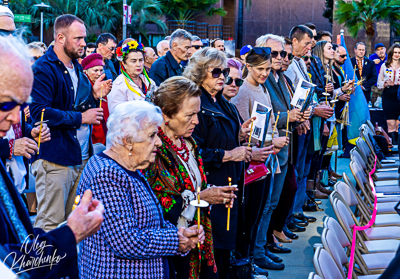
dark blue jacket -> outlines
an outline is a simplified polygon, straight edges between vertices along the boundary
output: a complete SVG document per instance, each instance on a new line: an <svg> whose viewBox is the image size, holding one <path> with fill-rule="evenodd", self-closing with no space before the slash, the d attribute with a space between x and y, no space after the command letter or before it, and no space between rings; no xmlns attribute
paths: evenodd
<svg viewBox="0 0 400 279"><path fill-rule="evenodd" d="M82 122L82 113L78 111L73 111L74 105L74 90L72 81L68 71L64 64L58 58L52 47L50 47L44 56L37 60L34 66L34 82L32 92L32 103L30 107L32 119L34 123L40 121L42 109L45 108L44 116L44 120L48 120L47 124L51 130L51 140L41 144L38 159L43 159L58 164L66 166L79 165L82 163L81 147L77 137L77 131L80 127ZM78 73L83 70L79 63L73 59L73 64L78 77L88 78ZM89 154L93 154L91 139L89 136Z"/></svg>
<svg viewBox="0 0 400 279"><path fill-rule="evenodd" d="M181 76L183 71L181 66L175 59L170 52L169 50L164 57L159 58L157 61L156 60L153 64L150 70L149 76L156 84L158 86L167 79L174 76Z"/></svg>
<svg viewBox="0 0 400 279"><path fill-rule="evenodd" d="M313 55L313 59L311 62L310 72L312 76L312 81L317 87L315 90L316 94L317 92L318 101L325 101L325 97L321 94L325 92L326 80L326 76L325 78L326 72L324 66L322 62L318 56ZM328 101L331 99L329 95L328 97Z"/></svg>
<svg viewBox="0 0 400 279"><path fill-rule="evenodd" d="M232 177L232 185L237 184L239 189L237 193L238 199L235 200L234 205L231 211L231 218L230 229L228 232L226 226L227 210L224 205L213 205L210 216L212 224L214 247L221 249L235 249L236 243L237 223L240 204L243 191L244 171L244 162L222 162L226 150L232 150L240 145L239 139L239 135L232 132L235 130L227 116L217 111L213 104L213 100L210 94L202 88L201 103L201 109L198 114L199 122L192 135L196 141L200 149L200 153L203 160L205 173L207 178L207 183L219 186L224 186L228 185L228 177ZM216 96L219 105L231 114L237 120L235 124L239 126L243 122L236 107L225 99L220 91Z"/></svg>
<svg viewBox="0 0 400 279"><path fill-rule="evenodd" d="M2 202L0 200L0 243L14 262L16 262L24 256L23 263L27 263L32 258L38 260L41 255L43 260L49 257L58 256L65 257L51 267L42 267L28 271L32 279L59 278L68 276L72 279L78 277L77 257L76 242L74 234L68 226L53 230L47 233L40 229L32 227L27 211L18 193L6 171L2 162L0 160L0 174L4 180L5 185L9 192L18 214L18 217L21 221L31 239L25 244L20 243L13 227L10 219ZM42 253L37 249L31 247L35 244L46 244L47 246ZM25 270L31 267L26 265ZM33 240L37 237L36 241Z"/></svg>
<svg viewBox="0 0 400 279"><path fill-rule="evenodd" d="M356 66L356 75L358 79L364 78L365 80L362 84L362 85L365 89L364 93L368 103L371 99L371 89L374 84L376 84L378 75L377 72L374 61L371 60L364 57L364 64L362 68L362 73L361 77L360 77L358 64L355 57L351 58L352 67Z"/></svg>
<svg viewBox="0 0 400 279"><path fill-rule="evenodd" d="M0 158L4 165L9 157L10 153L9 143L9 140L5 138L0 138ZM30 123L26 122L25 119L25 115L24 111L21 111L21 121L22 133L22 137L26 137L32 139L33 139L31 132L33 128ZM28 159L24 157L23 159L25 167L27 171L28 174L29 172L29 161ZM27 188L29 185L29 175L26 175L25 178Z"/></svg>

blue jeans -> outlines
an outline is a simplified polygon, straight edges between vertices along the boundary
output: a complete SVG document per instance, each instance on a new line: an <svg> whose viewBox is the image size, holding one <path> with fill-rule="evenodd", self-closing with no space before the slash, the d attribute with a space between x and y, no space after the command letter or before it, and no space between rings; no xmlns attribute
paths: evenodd
<svg viewBox="0 0 400 279"><path fill-rule="evenodd" d="M285 179L286 173L287 173L288 163L284 164L286 165L280 167L282 173L275 174L273 179L271 179L271 184L274 187L270 187L269 196L265 205L259 225L255 242L254 251L254 259L260 259L265 257L265 249L264 247L267 243L267 234L270 221L273 210L277 207L282 190Z"/></svg>
<svg viewBox="0 0 400 279"><path fill-rule="evenodd" d="M295 169L296 176L297 186L296 194L294 199L293 204L287 218L286 223L287 224L291 222L293 218L294 213L303 213L302 207L305 201L306 197L306 190L307 176L309 171L311 160L306 165L306 161L308 146L312 134L311 130L307 132L309 133L298 136L298 140L297 155Z"/></svg>

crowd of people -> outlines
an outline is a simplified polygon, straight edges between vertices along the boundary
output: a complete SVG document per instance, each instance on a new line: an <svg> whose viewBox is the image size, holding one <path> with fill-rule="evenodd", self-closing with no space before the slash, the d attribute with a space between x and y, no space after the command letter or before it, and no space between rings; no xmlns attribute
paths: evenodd
<svg viewBox="0 0 400 279"><path fill-rule="evenodd" d="M95 43L86 43L86 28L82 20L72 15L61 15L54 21L54 43L48 47L42 43L24 44L15 32L14 16L8 8L0 7L0 157L0 242L7 254L13 252L15 258L27 255L33 258L39 256L34 243L44 242L43 255L61 255L57 264L28 269L33 278L221 278L230 278L232 257L250 259L254 275L268 275L268 270L282 270L286 266L277 254L292 252L282 244L294 242L316 218L303 213L319 211L320 199L327 199L331 192L328 188L342 177L331 168L329 140L335 134L342 148L348 140L341 121L343 109L357 86L353 80L347 80L341 68L348 56L345 47L332 43L332 34L308 23L293 27L287 37L271 34L260 36L253 45L243 46L239 57L227 57L222 39L216 38L206 47L200 38L182 29L176 30L153 49L131 38L119 41L111 34L101 34ZM355 47L356 56L351 59L367 100L371 100L371 87L383 88L382 100L390 135L395 139L400 111L398 102L400 44L392 45L387 54L383 44L377 44L371 61L365 57L365 45L360 42ZM254 120L253 113L256 102L272 109L261 141L252 137ZM304 108L291 105L298 83L305 81L315 84L310 100ZM264 166L267 174L250 183L246 179L255 164ZM197 201L206 202L207 206L197 209ZM94 147L102 145L105 151L96 152ZM24 193L33 185L36 193ZM28 215L36 215L33 227ZM329 179L322 179L325 171Z"/></svg>

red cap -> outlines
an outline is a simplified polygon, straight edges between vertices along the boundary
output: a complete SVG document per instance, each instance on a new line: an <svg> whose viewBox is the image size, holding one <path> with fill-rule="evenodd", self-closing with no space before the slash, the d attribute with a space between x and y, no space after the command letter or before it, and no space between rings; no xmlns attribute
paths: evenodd
<svg viewBox="0 0 400 279"><path fill-rule="evenodd" d="M97 66L104 66L102 55L101 55L97 53L93 53L83 59L81 63L82 66L84 70Z"/></svg>

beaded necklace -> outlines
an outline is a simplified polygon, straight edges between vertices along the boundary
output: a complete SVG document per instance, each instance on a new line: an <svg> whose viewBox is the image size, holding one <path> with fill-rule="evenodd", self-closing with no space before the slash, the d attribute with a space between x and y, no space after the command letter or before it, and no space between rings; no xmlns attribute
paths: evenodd
<svg viewBox="0 0 400 279"><path fill-rule="evenodd" d="M184 137L180 137L181 145L183 147L179 148L173 143L171 139L170 139L166 136L161 128L162 127L158 127L158 130L160 137L166 141L176 153L184 162L188 162L189 158L189 151L183 138Z"/></svg>

